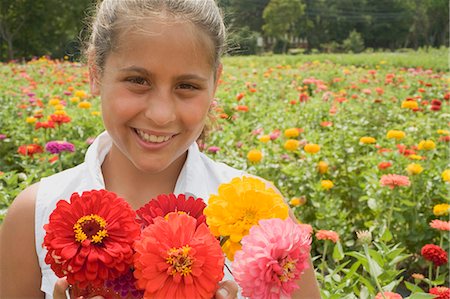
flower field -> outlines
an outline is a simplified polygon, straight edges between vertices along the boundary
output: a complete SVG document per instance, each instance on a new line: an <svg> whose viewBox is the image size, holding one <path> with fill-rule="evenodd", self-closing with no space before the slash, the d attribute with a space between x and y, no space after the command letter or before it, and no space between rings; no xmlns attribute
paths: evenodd
<svg viewBox="0 0 450 299"><path fill-rule="evenodd" d="M450 298L448 255L449 250L450 122L450 81L444 51L436 53L381 55L237 57L224 58L224 71L212 110L214 116L207 135L200 143L201 149L216 160L260 176L274 183L284 195L299 220L313 226L312 258L324 298ZM0 220L16 195L24 188L40 178L82 162L87 148L95 136L103 130L98 99L89 94L87 69L83 64L42 58L23 64L0 64L0 75L5 78L0 87Z"/></svg>

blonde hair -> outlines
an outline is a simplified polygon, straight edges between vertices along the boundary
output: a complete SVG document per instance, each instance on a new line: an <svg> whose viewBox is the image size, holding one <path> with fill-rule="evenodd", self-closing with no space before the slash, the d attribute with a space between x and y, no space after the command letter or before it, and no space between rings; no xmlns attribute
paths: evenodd
<svg viewBox="0 0 450 299"><path fill-rule="evenodd" d="M93 18L90 37L87 43L87 55L101 73L104 67L105 61L108 55L117 45L118 36L125 30L139 23L140 20L151 18L160 21L171 22L171 17L173 17L173 22L180 21L186 21L196 26L209 36L214 46L214 53L212 53L212 65L216 69L220 63L220 58L224 51L226 36L226 32L221 13L217 5L214 0L103 0L97 4L95 14Z"/></svg>

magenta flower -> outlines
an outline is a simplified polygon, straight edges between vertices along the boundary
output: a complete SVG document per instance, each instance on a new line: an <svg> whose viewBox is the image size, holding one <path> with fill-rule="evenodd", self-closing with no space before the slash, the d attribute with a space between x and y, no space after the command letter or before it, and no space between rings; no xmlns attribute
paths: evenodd
<svg viewBox="0 0 450 299"><path fill-rule="evenodd" d="M395 174L386 174L388 175L383 175L380 180L380 184L383 186L388 187L391 189L393 189L398 186L410 186L410 181L408 177L406 176L399 175Z"/></svg>
<svg viewBox="0 0 450 299"><path fill-rule="evenodd" d="M236 281L242 287L242 295L253 298L291 298L292 292L298 288L296 281L304 271L309 267L308 260L311 245L311 238L308 229L295 223L289 218L285 220L274 218L272 219L260 220L258 225L251 227L249 234L243 237L242 242L242 249L236 252L232 265L233 271L233 275Z"/></svg>
<svg viewBox="0 0 450 299"><path fill-rule="evenodd" d="M75 146L71 143L64 141L51 141L47 143L45 147L46 151L51 153L54 154L58 154L65 151L70 152L74 152L75 150Z"/></svg>
<svg viewBox="0 0 450 299"><path fill-rule="evenodd" d="M220 149L219 147L215 146L211 146L206 150L209 152L214 154L218 152Z"/></svg>

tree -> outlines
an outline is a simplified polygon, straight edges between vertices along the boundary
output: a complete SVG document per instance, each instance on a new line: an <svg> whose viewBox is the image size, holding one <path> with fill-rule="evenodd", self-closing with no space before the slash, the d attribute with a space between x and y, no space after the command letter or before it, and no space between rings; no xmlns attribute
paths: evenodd
<svg viewBox="0 0 450 299"><path fill-rule="evenodd" d="M292 38L298 35L297 28L298 30L298 24L304 14L305 4L300 0L271 0L263 12L263 18L265 22L263 29L266 35L277 39L283 41L283 48L282 52L286 53L287 49L287 45Z"/></svg>

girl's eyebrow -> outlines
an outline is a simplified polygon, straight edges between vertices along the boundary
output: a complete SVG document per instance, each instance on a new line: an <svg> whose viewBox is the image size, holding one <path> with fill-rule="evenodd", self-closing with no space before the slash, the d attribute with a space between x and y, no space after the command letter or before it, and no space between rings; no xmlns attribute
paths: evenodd
<svg viewBox="0 0 450 299"><path fill-rule="evenodd" d="M126 67L119 69L119 72L125 72L123 73L129 72L133 72L141 74L145 76L149 77L153 74L146 69L145 68L133 65L133 66ZM208 78L195 74L191 73L186 73L188 74L183 74L176 77L177 80L194 80L204 82L208 81Z"/></svg>

